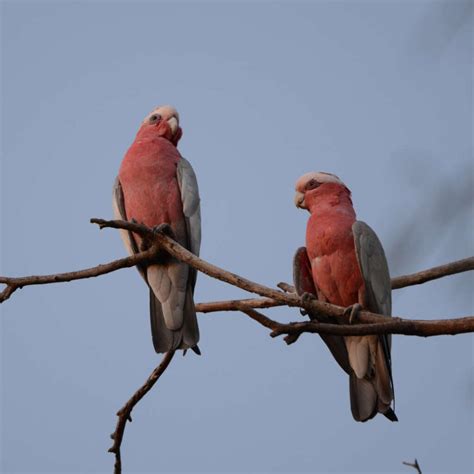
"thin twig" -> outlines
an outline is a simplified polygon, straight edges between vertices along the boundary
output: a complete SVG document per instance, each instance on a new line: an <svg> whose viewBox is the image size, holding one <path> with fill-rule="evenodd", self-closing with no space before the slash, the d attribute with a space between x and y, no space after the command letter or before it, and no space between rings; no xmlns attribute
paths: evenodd
<svg viewBox="0 0 474 474"><path fill-rule="evenodd" d="M422 474L422 472L418 462L416 458L414 462L415 463L404 462L406 461L402 462L402 463L407 466L412 467L417 470L418 474Z"/></svg>
<svg viewBox="0 0 474 474"><path fill-rule="evenodd" d="M447 276L474 270L474 256L468 258L456 261L411 274L396 277L391 280L392 289L399 289L414 285L420 284ZM205 313L217 311L236 311L240 302L245 303L250 308L265 308L283 306L287 304L268 299L246 299L241 300L219 301L201 303L196 304L196 311ZM280 282L277 286L288 293L295 293L295 287L285 282Z"/></svg>
<svg viewBox="0 0 474 474"><path fill-rule="evenodd" d="M156 243L174 257L188 264L207 275L243 289L277 301L291 307L300 307L306 309L318 319L318 314L331 317L344 324L349 322L344 308L311 298L301 298L293 293L286 293L268 287L222 269L199 258L183 247L163 232L154 232L146 226L131 222L113 220L91 219L91 223L96 223L102 228L106 227L129 230L147 237L154 237ZM370 334L380 334L398 330L400 334L427 336L446 334L435 328L440 325L447 330L447 334L454 334L474 331L474 317L460 318L454 320L424 321L416 321L399 318L392 318L389 323L386 316L365 311L361 311L358 315L358 322L365 323L379 323L379 326L371 326L365 330ZM302 332L316 332L316 326L309 326L302 328ZM364 332L364 328L355 330L351 328L350 331ZM301 329L292 329L292 333ZM311 324L309 323L295 323L299 324ZM417 329L420 333L416 334Z"/></svg>
<svg viewBox="0 0 474 474"><path fill-rule="evenodd" d="M0 294L0 303L8 299L15 290L26 286L48 284L66 282L95 277L116 271L123 268L127 268L152 261L156 253L156 248L151 248L147 250L128 257L120 259L104 264L82 270L48 275L35 275L23 277L6 277L0 276L0 284L6 284L7 286Z"/></svg>
<svg viewBox="0 0 474 474"><path fill-rule="evenodd" d="M285 334L298 336L303 333L311 333L340 335L344 336L355 335L396 334L400 335L425 337L445 335L453 335L474 332L474 316L468 316L468 317L438 320L417 320L396 318L385 318L387 322L381 322L362 324L335 324L313 321L284 324L280 323L278 327L272 331L271 336L276 337Z"/></svg>
<svg viewBox="0 0 474 474"><path fill-rule="evenodd" d="M474 257L471 257L456 261L412 274L397 277L392 279L392 289L400 289L409 286L416 285L451 275L474 270Z"/></svg>
<svg viewBox="0 0 474 474"><path fill-rule="evenodd" d="M243 309L260 309L283 306L283 304L270 298L254 298L250 299L233 300L197 303L195 305L196 312L205 313L224 311L242 311Z"/></svg>
<svg viewBox="0 0 474 474"><path fill-rule="evenodd" d="M151 389L160 377L166 370L176 351L170 351L165 353L159 366L155 368L144 384L140 387L117 413L118 418L115 431L111 436L113 440L113 445L108 451L115 454L115 459L114 474L120 474L122 471L121 458L121 454L120 450L127 421L132 422L131 414L132 410L137 404Z"/></svg>
<svg viewBox="0 0 474 474"><path fill-rule="evenodd" d="M244 306L239 310L251 318L272 331L269 336L274 337L288 335L284 338L288 345L294 343L302 333L311 333L350 336L356 336L380 334L397 334L411 336L424 336L451 335L474 332L474 317L461 318L442 320L410 320L398 318L386 318L387 322L362 324L336 324L314 321L281 323L271 319L256 310Z"/></svg>
<svg viewBox="0 0 474 474"><path fill-rule="evenodd" d="M294 286L285 282L279 282L277 285L277 287L284 291L288 293L296 293L296 290Z"/></svg>
<svg viewBox="0 0 474 474"><path fill-rule="evenodd" d="M91 219L92 223L98 224L101 229L107 227L127 230L138 234L151 245L149 249L128 257L105 264L79 271L47 275L23 277L0 277L0 284L7 285L0 293L0 303L8 299L16 290L25 286L63 282L94 277L115 271L119 269L150 263L157 260L159 251L165 251L177 259L214 278L258 295L264 298L210 302L197 304L195 309L201 312L226 311L240 311L270 330L273 337L285 334L285 341L290 344L296 341L303 332L340 335L397 334L427 336L474 332L474 317L429 321L408 320L396 317L389 320L385 316L363 311L358 314L358 324L350 325L343 308L319 301L313 298L301 298L295 293L292 285L281 282L278 286L282 291L267 287L222 269L199 258L174 241L163 229L156 231L138 223L123 221L108 221L100 219ZM120 449L127 421L131 421L131 411L153 386L166 369L173 357L174 350L165 354L160 364L152 373L146 382L117 413L118 418L115 431L112 436L113 445L108 451L115 453L115 474L121 473L121 458ZM445 276L474 269L474 256L466 259L391 280L393 289L422 283ZM309 322L283 324L272 320L254 308L268 308L281 305L304 308L314 319ZM317 321L322 315L324 319L333 318L338 324ZM403 463L415 467L421 473L416 459L415 464Z"/></svg>
<svg viewBox="0 0 474 474"><path fill-rule="evenodd" d="M152 248L129 257L84 270L52 275L24 277L18 278L0 277L0 282L8 285L0 295L0 302L8 297L18 288L23 286L61 282L96 276L141 263L153 261L156 257L158 248L162 248L176 258L215 278L264 297L255 299L203 303L195 305L198 311L207 312L222 310L236 310L240 311L283 305L303 308L315 316L316 321L320 315L333 318L344 326L324 323L294 323L287 326L288 331L280 332L295 336L304 332L328 332L333 330L340 334L374 334L389 333L425 336L448 334L455 334L473 331L474 318L470 317L435 321L421 321L393 318L388 322L385 316L361 310L358 316L358 322L365 323L365 329L357 325L348 326L348 317L344 313L344 308L309 298L301 298L294 293L288 293L270 288L215 266L199 258L180 245L164 232L155 232L144 225L126 221L114 220L91 219L92 223L98 224L102 228L107 227L132 231L154 243ZM472 269L474 260L472 256L471 258L396 279L398 287L419 283L443 276L442 271L451 274ZM291 285L286 285L285 290L290 291Z"/></svg>

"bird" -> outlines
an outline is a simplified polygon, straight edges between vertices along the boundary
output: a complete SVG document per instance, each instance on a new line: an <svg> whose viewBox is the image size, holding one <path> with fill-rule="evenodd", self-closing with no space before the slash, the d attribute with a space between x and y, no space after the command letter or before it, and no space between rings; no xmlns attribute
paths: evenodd
<svg viewBox="0 0 474 474"><path fill-rule="evenodd" d="M366 223L357 220L351 197L351 192L338 176L324 172L308 172L296 181L295 207L309 211L310 215L306 230L306 247L300 247L296 252L293 262L293 274L296 291L301 296L345 307L352 317L356 317L359 310L363 309L389 317L392 310L390 274L384 250L375 232ZM394 400L394 389L391 365L391 335L345 336L321 335L338 364L349 376L349 385L351 412L356 421L365 422L380 413L391 421L399 421L391 404ZM329 323L335 321L318 315L318 320Z"/></svg>
<svg viewBox="0 0 474 474"><path fill-rule="evenodd" d="M155 229L160 226L168 227L176 241L195 255L199 256L201 241L201 220L199 191L195 173L190 163L178 152L177 145L182 135L177 109L169 105L157 106L142 122L135 138L122 160L113 188L113 208L115 218L137 222ZM156 263L137 268L149 288L151 333L155 352L160 353L182 349L184 354L188 348L199 354L199 331L193 297L198 271L164 253ZM121 236L128 253L132 255L140 251L145 244L140 236L132 232L121 230Z"/></svg>

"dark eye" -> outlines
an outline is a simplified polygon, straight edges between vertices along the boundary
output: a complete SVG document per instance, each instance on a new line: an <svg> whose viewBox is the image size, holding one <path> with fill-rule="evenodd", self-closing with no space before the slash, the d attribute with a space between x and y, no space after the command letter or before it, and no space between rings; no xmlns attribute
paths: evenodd
<svg viewBox="0 0 474 474"><path fill-rule="evenodd" d="M149 119L149 123L152 124L157 122L162 119L161 115L157 114L153 114Z"/></svg>
<svg viewBox="0 0 474 474"><path fill-rule="evenodd" d="M307 183L306 188L307 189L313 189L317 188L320 184L319 182L314 179L312 179Z"/></svg>

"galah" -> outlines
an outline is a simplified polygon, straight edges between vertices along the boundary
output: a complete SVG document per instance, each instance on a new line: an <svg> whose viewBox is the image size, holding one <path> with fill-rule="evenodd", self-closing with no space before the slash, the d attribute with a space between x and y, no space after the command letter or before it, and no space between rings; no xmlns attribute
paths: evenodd
<svg viewBox="0 0 474 474"><path fill-rule="evenodd" d="M388 266L383 248L375 232L365 222L357 221L351 198L351 192L337 176L322 172L310 172L299 178L296 184L295 206L308 210L311 215L307 223L306 246L297 250L294 261L294 281L298 294L312 294L319 300L348 308L354 316L360 308L391 317L391 284ZM343 336L321 335L324 341L340 366L349 375L351 409L354 420L365 421L382 412L390 421L398 421L392 406L394 391L391 368L391 337L383 335L357 336Z"/></svg>
<svg viewBox="0 0 474 474"><path fill-rule="evenodd" d="M146 116L141 125L133 142L124 157L113 190L113 204L115 217L119 219L132 220L153 228L163 224L169 224L176 241L198 256L201 240L200 198L195 174L189 162L181 156L177 148L177 144L182 135L178 113L172 106L159 106ZM166 254L155 264L140 267L139 271L149 287L150 299L150 317L153 342L156 352L160 353L178 349L192 349L199 354L198 346L199 332L193 298L194 289L196 281L196 270ZM130 254L137 253L145 244L139 235L121 229L121 235L126 248Z"/></svg>

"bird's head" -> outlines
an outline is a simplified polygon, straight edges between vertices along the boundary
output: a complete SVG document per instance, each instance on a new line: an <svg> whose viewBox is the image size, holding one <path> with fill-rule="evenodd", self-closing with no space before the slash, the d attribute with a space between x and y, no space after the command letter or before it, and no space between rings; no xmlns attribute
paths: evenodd
<svg viewBox="0 0 474 474"><path fill-rule="evenodd" d="M338 190L343 189L348 192L350 197L350 192L341 180L340 178L333 174L324 172L309 172L299 178L296 183L296 192L294 200L296 207L303 209L310 210L310 208L318 199L332 190Z"/></svg>
<svg viewBox="0 0 474 474"><path fill-rule="evenodd" d="M146 116L141 125L139 134L151 135L165 138L176 146L182 135L182 130L179 125L179 115L177 111L174 107L167 105L157 107L150 113Z"/></svg>

